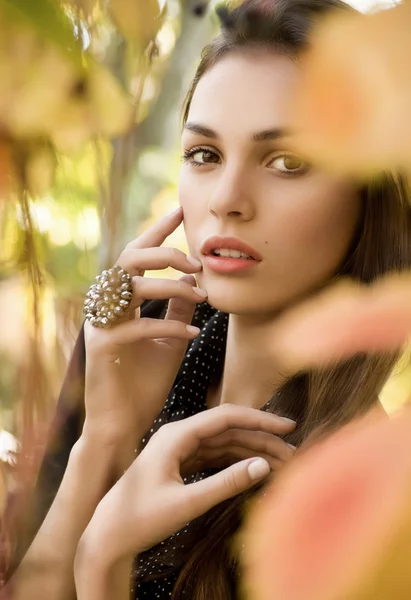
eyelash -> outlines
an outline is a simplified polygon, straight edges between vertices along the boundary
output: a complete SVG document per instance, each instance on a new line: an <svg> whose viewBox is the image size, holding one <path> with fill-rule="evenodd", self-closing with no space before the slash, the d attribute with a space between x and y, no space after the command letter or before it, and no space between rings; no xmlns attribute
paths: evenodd
<svg viewBox="0 0 411 600"><path fill-rule="evenodd" d="M216 153L208 148L199 146L198 147L194 147L189 150L185 150L182 157L182 161L186 163L188 163L195 167L202 167L206 164L204 163L199 163L193 160L192 159L192 158L196 153L201 152L210 152L208 153L213 154L218 157L217 153Z"/></svg>
<svg viewBox="0 0 411 600"><path fill-rule="evenodd" d="M191 158L198 152L207 152L218 157L217 153L206 147L198 146L184 151L182 158L182 162L187 163L196 168L201 168L207 165L207 163L198 163ZM312 166L307 162L302 159L300 160L306 165L302 169L293 171L283 171L276 169L277 174L282 177L300 177L309 172ZM296 157L296 155L289 152L283 151L277 153L272 157L270 162L280 158ZM214 163L208 163L209 164L216 164Z"/></svg>

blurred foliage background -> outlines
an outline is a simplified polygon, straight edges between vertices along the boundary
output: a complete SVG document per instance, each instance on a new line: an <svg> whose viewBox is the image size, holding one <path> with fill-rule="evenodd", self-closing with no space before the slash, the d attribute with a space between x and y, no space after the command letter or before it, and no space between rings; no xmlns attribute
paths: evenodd
<svg viewBox="0 0 411 600"><path fill-rule="evenodd" d="M213 11L217 3L212 0L37 0L0 0L0 240L0 430L10 431L23 443L36 422L48 423L81 320L82 299L96 273L113 264L122 248L151 222L177 205L177 183L180 159L179 138L181 105L202 48L217 30L218 23ZM402 404L408 395L409 372L404 362L383 392L383 400L389 411ZM184 236L180 229L169 242L184 249ZM357 0L357 7L365 11L372 5L365 0Z"/></svg>
<svg viewBox="0 0 411 600"><path fill-rule="evenodd" d="M122 248L150 222L177 204L176 184L179 167L180 108L201 50L217 29L217 21L212 15L213 2L197 0L109 0L38 0L0 0L0 75L3 85L0 94L0 377L1 427L21 437L25 426L45 416L53 406L81 319L82 298L97 272L113 264ZM178 232L172 243L184 248L183 235Z"/></svg>
<svg viewBox="0 0 411 600"><path fill-rule="evenodd" d="M31 482L43 450L47 429L82 318L83 297L97 273L113 264L125 244L177 204L177 184L180 160L179 139L181 106L202 49L216 32L219 24L213 12L219 0L5 0L0 0L0 415L0 546L7 551L5 540L14 523L1 523L7 492ZM409 63L396 60L409 54L411 12L392 12L392 22L387 28L385 18L370 24L371 35L360 26L358 38L350 37L349 46L359 66L357 75L369 67L374 52L368 48L370 40L377 43L390 68L386 71L403 83L403 88L386 97L393 105L379 120L372 115L378 137L386 142L392 123L388 115L401 116L395 101L400 98L407 118L397 120L409 153L409 138L403 125L409 123ZM411 371L408 351L402 358L380 396L386 409L391 413L404 404L410 393ZM352 0L352 4L364 12L395 4L390 2L375 4L374 0ZM312 478L312 492L317 498L321 482L333 482L322 470L318 479ZM186 249L181 227L169 240L169 244ZM22 459L18 464L21 477L15 476L13 453L19 449ZM370 72L381 83L375 59ZM0 578L5 558L0 551ZM376 86L368 85L374 102ZM350 157L353 147L342 148ZM345 53L344 43L338 51Z"/></svg>

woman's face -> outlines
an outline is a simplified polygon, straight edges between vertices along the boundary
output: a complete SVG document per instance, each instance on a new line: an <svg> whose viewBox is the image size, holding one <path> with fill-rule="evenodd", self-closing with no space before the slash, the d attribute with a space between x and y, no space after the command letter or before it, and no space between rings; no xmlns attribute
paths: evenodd
<svg viewBox="0 0 411 600"><path fill-rule="evenodd" d="M321 286L336 272L347 252L355 231L360 212L360 199L352 182L316 169L288 151L287 132L294 126L287 114L288 99L299 75L298 65L283 55L263 51L256 53L229 54L202 77L194 94L182 139L184 159L180 177L179 195L184 211L185 230L191 254L202 261L203 271L198 277L199 285L208 291L210 304L225 312L247 315L275 313L291 301Z"/></svg>

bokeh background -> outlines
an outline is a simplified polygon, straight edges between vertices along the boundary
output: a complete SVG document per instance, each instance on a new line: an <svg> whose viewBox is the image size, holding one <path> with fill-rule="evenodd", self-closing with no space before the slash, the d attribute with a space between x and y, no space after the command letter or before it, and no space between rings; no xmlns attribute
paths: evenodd
<svg viewBox="0 0 411 600"><path fill-rule="evenodd" d="M72 0L0 1L0 304L0 452L3 460L11 460L10 454L37 423L48 423L81 321L83 296L97 273L113 263L123 247L149 225L177 205L177 184L180 160L179 139L181 106L202 48L219 27L214 11L218 2L205 0ZM408 360L401 361L381 396L387 411L395 411L408 397L410 380ZM372 0L355 0L352 4L363 12L389 7L390 3L376 5ZM180 228L167 243L185 249L184 235Z"/></svg>

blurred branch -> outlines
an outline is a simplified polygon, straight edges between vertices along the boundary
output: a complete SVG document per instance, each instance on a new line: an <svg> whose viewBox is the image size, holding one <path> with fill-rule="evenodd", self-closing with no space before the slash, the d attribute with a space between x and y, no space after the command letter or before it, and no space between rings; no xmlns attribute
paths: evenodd
<svg viewBox="0 0 411 600"><path fill-rule="evenodd" d="M196 0L185 0L180 3L181 7L180 25L181 31L167 64L161 84L161 92L145 120L126 134L112 141L113 152L110 177L108 205L102 226L102 238L99 263L101 269L113 264L126 243L135 237L138 223L147 216L151 199L163 188L166 177L165 169L160 162L155 174L141 172L140 158L150 149L155 147L161 156L169 154L175 149L179 134L179 106L193 73L195 62L203 47L210 39L213 32L213 24L207 11L209 3Z"/></svg>
<svg viewBox="0 0 411 600"><path fill-rule="evenodd" d="M205 44L209 41L213 32L212 22L207 11L208 3L197 0L182 0L181 5L181 33L177 41L162 83L162 90L149 115L141 125L137 133L137 146L140 150L147 146L158 146L163 147L165 139L175 142L179 129L179 124L174 120L175 109L179 107L185 90L188 86L191 79L197 58ZM199 5L203 5L203 12L197 14Z"/></svg>

